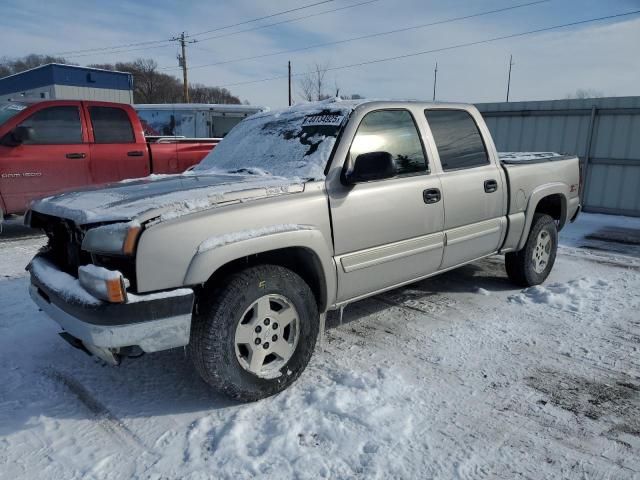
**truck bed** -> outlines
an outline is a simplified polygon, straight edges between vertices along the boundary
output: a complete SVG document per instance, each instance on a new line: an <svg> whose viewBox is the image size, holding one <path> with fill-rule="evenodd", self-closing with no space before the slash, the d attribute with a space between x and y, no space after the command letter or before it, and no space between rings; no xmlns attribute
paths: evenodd
<svg viewBox="0 0 640 480"><path fill-rule="evenodd" d="M579 160L577 156L563 155L550 152L509 152L498 154L509 183L510 190L508 214L520 213L537 186L552 183L558 185L565 185L568 191L573 186L577 187L580 181L579 172Z"/></svg>

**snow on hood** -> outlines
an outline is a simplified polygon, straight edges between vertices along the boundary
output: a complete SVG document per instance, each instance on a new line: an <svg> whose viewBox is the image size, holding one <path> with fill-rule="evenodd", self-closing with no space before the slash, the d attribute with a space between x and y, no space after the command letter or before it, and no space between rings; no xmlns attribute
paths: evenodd
<svg viewBox="0 0 640 480"><path fill-rule="evenodd" d="M299 179L270 176L249 171L240 173L223 173L212 170L199 174L192 172L181 175L172 175L111 184L101 188L69 192L38 200L32 204L31 209L36 212L68 219L80 225L92 223L114 221L128 221L135 218L143 221L159 216L167 219L209 208L223 202L256 198L303 191L304 187Z"/></svg>
<svg viewBox="0 0 640 480"><path fill-rule="evenodd" d="M208 208L220 202L302 191L304 180L322 179L337 137L352 111L362 102L330 99L324 101L302 104L285 109L253 115L239 123L193 171L180 175L153 175L144 179L128 180L104 187L64 193L37 201L30 207L36 212L66 218L80 224L138 219L144 221L157 216L167 219Z"/></svg>
<svg viewBox="0 0 640 480"><path fill-rule="evenodd" d="M194 168L195 173L213 168L221 170L234 170L242 168L257 168L278 176L320 180L324 178L324 172L334 147L338 135L351 113L357 107L358 102L330 99L325 101L302 104L287 108L254 115L242 121Z"/></svg>

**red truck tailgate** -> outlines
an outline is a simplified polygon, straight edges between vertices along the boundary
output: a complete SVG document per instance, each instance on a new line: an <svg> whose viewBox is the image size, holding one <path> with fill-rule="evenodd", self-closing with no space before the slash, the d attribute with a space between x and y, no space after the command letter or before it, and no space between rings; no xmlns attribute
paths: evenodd
<svg viewBox="0 0 640 480"><path fill-rule="evenodd" d="M189 143L178 140L172 141L163 140L158 142L149 144L152 161L152 169L154 173L179 173L183 172L192 166L199 163L215 146L219 140L204 140L200 142L195 142L189 139Z"/></svg>

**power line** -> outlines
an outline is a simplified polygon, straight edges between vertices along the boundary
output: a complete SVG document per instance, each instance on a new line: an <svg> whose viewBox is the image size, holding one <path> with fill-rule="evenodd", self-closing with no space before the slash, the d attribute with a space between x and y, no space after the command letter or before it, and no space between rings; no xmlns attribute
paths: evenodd
<svg viewBox="0 0 640 480"><path fill-rule="evenodd" d="M77 54L84 54L90 52L118 53L129 51L142 50L149 48L149 47L127 50L121 50L130 47L146 46L172 42L171 38L165 39L130 43L85 49L65 51L49 54L53 56L61 55L72 57L89 56L87 55L74 55ZM336 0L323 0L321 1L278 12L268 15L220 27L189 35L185 35L185 37L193 37L242 25L255 22L261 20L271 18L292 12L301 10L323 4L334 2ZM106 52L111 50L119 50L112 52Z"/></svg>
<svg viewBox="0 0 640 480"><path fill-rule="evenodd" d="M202 39L196 39L197 43L213 39L231 36L279 25L294 22L299 20L306 19L338 11L355 7L380 1L381 0L369 0L362 2L311 14L255 27L213 36ZM64 55L68 58L75 58L99 55L125 53L129 52L163 48L170 46L172 39L166 39L160 44L135 48L128 48L110 51L106 49L116 48L114 47L104 47L103 51L93 51L94 49L83 50L77 52L85 52L89 51L93 53L83 53L68 55ZM160 67L159 70L163 70L178 69L179 67L172 66L170 67ZM205 51L212 51L202 47L197 47ZM195 35L185 35L185 38L194 37ZM156 42L141 42L141 44L152 43Z"/></svg>
<svg viewBox="0 0 640 480"><path fill-rule="evenodd" d="M118 50L104 51L95 52L79 54L69 55L64 55L65 58L76 58L93 56L100 55L109 55L113 54L126 53L136 51L149 50L169 47L172 46L173 40L169 39L161 44L150 46Z"/></svg>
<svg viewBox="0 0 640 480"><path fill-rule="evenodd" d="M240 30L198 39L199 42L236 35L253 31L302 20L335 12L356 7L377 2L381 0L368 0L358 3L352 4L307 15L297 17L268 24L261 25L247 29Z"/></svg>
<svg viewBox="0 0 640 480"><path fill-rule="evenodd" d="M339 11L378 2L381 0L368 0L352 4L307 15L296 17L281 21L250 28L222 34L197 40L198 44L191 47L211 53L217 53L200 45L200 43L213 39L227 37L249 32L280 25L290 23ZM167 66L158 68L158 70L172 70L178 68L174 66Z"/></svg>
<svg viewBox="0 0 640 480"><path fill-rule="evenodd" d="M538 0L522 4L481 12L474 14L450 18L424 24L402 28L340 40L280 51L264 54L225 60L217 62L192 66L191 69L202 68L227 64L275 56L290 53L303 51L346 43L404 32L459 21L521 8L550 2L552 0ZM173 69L176 67L169 67L168 68Z"/></svg>
<svg viewBox="0 0 640 480"><path fill-rule="evenodd" d="M512 34L471 42L445 47L378 59L358 63L327 68L327 71L333 71L363 66L395 60L413 57L427 54L434 53L494 42L502 40L515 38L538 33L574 26L622 17L640 14L640 10L636 10L630 12L600 17L558 25ZM258 83L280 79L287 78L287 75L280 75L272 77L220 85L220 87L230 87L248 84ZM311 71L292 74L292 76L301 76L313 73Z"/></svg>
<svg viewBox="0 0 640 480"><path fill-rule="evenodd" d="M309 8L319 5L333 2L334 0L323 0L318 2L278 12L268 15L245 21L208 30L190 35L192 37L214 32L258 21L279 16L284 14Z"/></svg>
<svg viewBox="0 0 640 480"><path fill-rule="evenodd" d="M62 52L52 53L49 55L54 56L58 55L63 56L81 56L79 55L73 55L77 53L96 52L107 50L120 49L129 47L133 47L143 45L149 45L153 44L166 43L171 41L171 39L163 39L159 40L140 42L126 44L114 45L107 47L100 47L87 49L66 51Z"/></svg>

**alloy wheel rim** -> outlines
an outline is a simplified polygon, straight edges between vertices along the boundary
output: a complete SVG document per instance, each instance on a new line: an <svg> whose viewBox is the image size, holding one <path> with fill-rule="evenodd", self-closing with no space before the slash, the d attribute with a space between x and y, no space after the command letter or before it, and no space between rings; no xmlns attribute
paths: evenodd
<svg viewBox="0 0 640 480"><path fill-rule="evenodd" d="M283 296L274 294L268 294L257 299L246 309L236 327L234 342L236 357L241 366L247 371L259 377L269 377L276 373L288 363L296 349L300 334L300 322L297 310L289 299Z"/></svg>
<svg viewBox="0 0 640 480"><path fill-rule="evenodd" d="M551 236L546 230L542 230L538 235L532 257L532 261L535 272L539 274L543 272L546 268L548 266L551 254L552 241Z"/></svg>

